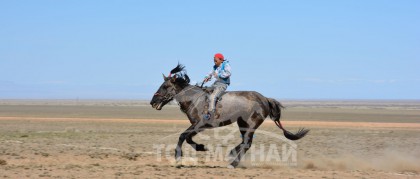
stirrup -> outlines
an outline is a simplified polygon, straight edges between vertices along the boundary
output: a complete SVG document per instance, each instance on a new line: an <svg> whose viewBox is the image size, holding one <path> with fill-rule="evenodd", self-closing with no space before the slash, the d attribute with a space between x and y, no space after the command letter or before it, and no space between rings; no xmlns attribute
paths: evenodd
<svg viewBox="0 0 420 179"><path fill-rule="evenodd" d="M211 115L212 114L208 113L203 115L203 119L208 120L210 120L211 116Z"/></svg>
<svg viewBox="0 0 420 179"><path fill-rule="evenodd" d="M214 109L213 111L209 111L206 115L205 113L203 117L205 120L209 120L214 118L215 113Z"/></svg>

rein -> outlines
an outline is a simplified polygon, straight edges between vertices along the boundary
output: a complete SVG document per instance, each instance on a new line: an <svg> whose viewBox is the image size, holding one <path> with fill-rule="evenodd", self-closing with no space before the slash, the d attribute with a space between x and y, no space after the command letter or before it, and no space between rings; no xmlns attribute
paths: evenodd
<svg viewBox="0 0 420 179"><path fill-rule="evenodd" d="M197 97L196 96L194 101L192 101L192 102L188 107L186 110L182 110L182 108L179 102L178 103L179 107L180 106L182 111L188 115L188 114L194 105L197 100L202 96L207 93L203 92ZM190 88L186 90L182 90L182 91L175 95L175 97L181 94L181 92L185 93L185 92L190 90L194 88L194 86L191 86Z"/></svg>

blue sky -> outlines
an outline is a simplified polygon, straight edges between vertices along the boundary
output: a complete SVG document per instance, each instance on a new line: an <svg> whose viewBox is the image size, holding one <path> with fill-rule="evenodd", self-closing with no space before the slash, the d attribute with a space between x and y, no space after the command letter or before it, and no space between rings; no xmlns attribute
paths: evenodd
<svg viewBox="0 0 420 179"><path fill-rule="evenodd" d="M40 0L36 1L1 1L0 9L0 99L150 99L162 81L162 73L167 74L179 61L186 66L189 75L193 81L201 81L213 64L213 53L222 52L230 62L232 67L232 84L227 90L255 90L266 96L282 99L420 99L420 0L374 0L364 1L360 0L282 1L137 1L72 1Z"/></svg>

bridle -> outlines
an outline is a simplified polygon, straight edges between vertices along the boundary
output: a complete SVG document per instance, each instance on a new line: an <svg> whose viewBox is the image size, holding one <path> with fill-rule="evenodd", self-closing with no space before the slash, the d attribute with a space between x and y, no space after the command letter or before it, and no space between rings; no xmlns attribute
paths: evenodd
<svg viewBox="0 0 420 179"><path fill-rule="evenodd" d="M171 84L172 86L172 90L165 95L163 95L157 92L153 95L155 96L159 96L162 97L164 101L168 101L181 94L181 93L185 93L186 91L190 90L195 86L192 86L188 89L187 90L183 89L178 93L176 93L175 88L176 87L172 84ZM173 93L175 94L172 94Z"/></svg>
<svg viewBox="0 0 420 179"><path fill-rule="evenodd" d="M174 96L169 93L165 95L163 95L159 93L155 93L154 96L159 96L163 98L163 101L168 101L173 98L173 97Z"/></svg>
<svg viewBox="0 0 420 179"><path fill-rule="evenodd" d="M153 95L155 96L159 96L162 97L164 101L168 101L179 95L181 95L192 89L194 89L195 86L191 85L188 89L183 89L178 93L173 94L169 93L168 93L165 95L163 95L157 92ZM188 114L188 113L192 108L193 104L203 95L206 93L203 93L201 94L197 97L196 97L194 102L190 104L186 110L185 111L183 110L184 112ZM175 92L175 86L172 86L172 91Z"/></svg>
<svg viewBox="0 0 420 179"><path fill-rule="evenodd" d="M169 92L165 95L160 94L160 93L157 92L153 95L155 96L159 96L163 98L163 101L168 101L172 100L175 95L172 94L172 92ZM175 91L174 87L173 89L172 87L172 91Z"/></svg>

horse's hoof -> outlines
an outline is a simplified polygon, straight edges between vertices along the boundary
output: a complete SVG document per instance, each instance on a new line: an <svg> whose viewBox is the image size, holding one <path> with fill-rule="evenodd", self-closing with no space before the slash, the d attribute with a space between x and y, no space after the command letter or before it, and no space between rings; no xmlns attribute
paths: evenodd
<svg viewBox="0 0 420 179"><path fill-rule="evenodd" d="M227 168L229 169L233 169L236 168L232 165L228 165Z"/></svg>
<svg viewBox="0 0 420 179"><path fill-rule="evenodd" d="M239 162L239 161L235 159L232 163L229 163L231 164L227 167L232 166L234 168L236 168L238 166Z"/></svg>
<svg viewBox="0 0 420 179"><path fill-rule="evenodd" d="M208 150L204 145L200 144L199 144L197 145L196 146L196 151L208 151Z"/></svg>
<svg viewBox="0 0 420 179"><path fill-rule="evenodd" d="M175 161L174 167L175 166L176 168L180 168L184 165L182 165L182 161L181 158L177 158Z"/></svg>

